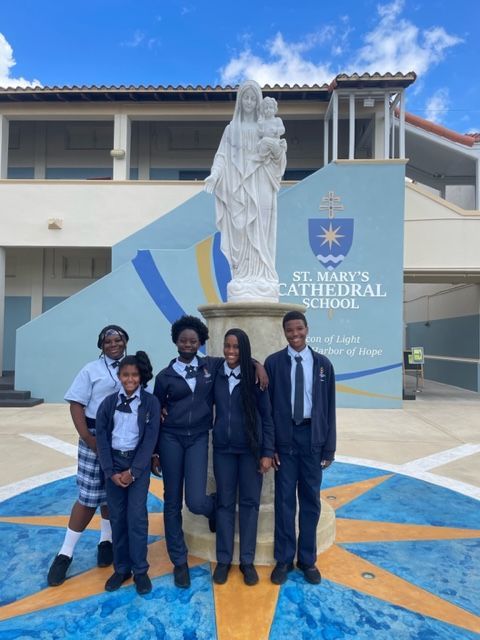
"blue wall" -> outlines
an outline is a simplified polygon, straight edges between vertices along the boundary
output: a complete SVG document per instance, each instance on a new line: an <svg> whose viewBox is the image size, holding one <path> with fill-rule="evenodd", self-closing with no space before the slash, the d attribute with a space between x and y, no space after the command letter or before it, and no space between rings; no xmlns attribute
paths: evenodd
<svg viewBox="0 0 480 640"><path fill-rule="evenodd" d="M469 315L458 317L432 320L427 324L423 322L408 323L407 328L407 346L422 346L427 355L444 356L454 358L469 358L476 359L480 358L480 315ZM424 370L425 378L475 391L480 391L479 381L480 367L477 363L432 360L426 359Z"/></svg>
<svg viewBox="0 0 480 640"><path fill-rule="evenodd" d="M277 267L282 287L282 302L315 304L319 302L332 304L331 297L354 306L332 310L311 308L307 313L312 347L323 351L333 361L337 374L340 407L401 407L401 375L403 272L404 166L396 163L374 164L357 162L353 164L331 164L280 194L278 201ZM214 301L208 291L213 289L219 303L224 299L229 268L219 249L219 238L214 225L215 214L214 197L202 192L112 248L113 272L17 331L16 383L49 401L59 401L72 377L84 363L98 354L95 344L99 329L110 321L124 325L132 337L130 352L141 346L149 352L157 370L175 354L169 335L170 323L183 312L196 314L198 305ZM319 249L310 247L309 224L311 219L327 228L330 223L340 231L339 239L343 254L335 269L328 271L317 258ZM379 295L313 294L291 289L299 273L303 274L305 285L330 279L336 292L338 282L354 281L360 285L370 285ZM319 206L330 191L340 196L343 209L335 212L332 219ZM57 363L56 375L48 378L29 367L32 361L46 361ZM312 239L318 245L318 228Z"/></svg>
<svg viewBox="0 0 480 640"><path fill-rule="evenodd" d="M15 354L16 330L21 326L29 322L31 317L31 298L27 297L5 296L5 309L3 354L3 370L15 370Z"/></svg>

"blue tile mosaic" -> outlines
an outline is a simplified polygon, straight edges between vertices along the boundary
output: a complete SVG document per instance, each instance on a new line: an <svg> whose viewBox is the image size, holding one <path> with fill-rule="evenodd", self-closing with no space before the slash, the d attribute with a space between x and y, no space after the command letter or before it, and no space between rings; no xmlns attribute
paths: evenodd
<svg viewBox="0 0 480 640"><path fill-rule="evenodd" d="M461 527L480 529L480 508L477 500L432 484L400 475L396 475L369 491L350 503L336 511L337 517L357 519L365 519L392 522L421 524L437 526Z"/></svg>
<svg viewBox="0 0 480 640"><path fill-rule="evenodd" d="M171 575L153 579L153 591L143 598L137 595L134 586L123 588L114 594L104 593L58 607L0 622L0 637L4 640L32 638L49 640L99 638L107 640L211 640L216 637L213 596L209 569L203 565L191 570L192 585L190 589L180 590L174 587Z"/></svg>
<svg viewBox="0 0 480 640"><path fill-rule="evenodd" d="M369 467L338 462L334 462L323 474L322 483L322 489L329 488L333 486L337 486L347 484L381 476L388 474L389 472L379 469Z"/></svg>
<svg viewBox="0 0 480 640"><path fill-rule="evenodd" d="M275 615L269 636L270 640L277 640L287 638L291 640L341 640L345 639L370 640L478 640L478 635L464 630L412 612L326 581L314 588L306 584L299 572L295 572L281 589Z"/></svg>
<svg viewBox="0 0 480 640"><path fill-rule="evenodd" d="M475 614L480 616L480 539L463 539L457 540L424 541L357 544L346 544L342 547L383 568Z"/></svg>
<svg viewBox="0 0 480 640"><path fill-rule="evenodd" d="M76 475L72 475L64 479L43 485L6 500L0 503L0 516L57 515L69 515L77 496ZM148 510L152 512L163 512L163 502L150 493L147 502Z"/></svg>

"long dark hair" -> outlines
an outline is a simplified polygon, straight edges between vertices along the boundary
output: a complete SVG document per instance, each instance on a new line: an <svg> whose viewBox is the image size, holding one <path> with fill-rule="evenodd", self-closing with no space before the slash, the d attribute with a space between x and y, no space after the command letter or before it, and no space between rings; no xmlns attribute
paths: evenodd
<svg viewBox="0 0 480 640"><path fill-rule="evenodd" d="M247 334L242 330L238 328L232 328L225 333L224 340L230 335L237 337L239 348L239 355L241 372L240 389L245 418L244 423L247 439L250 448L255 457L259 458L259 443L257 429L255 390L255 371L252 363L250 342Z"/></svg>
<svg viewBox="0 0 480 640"><path fill-rule="evenodd" d="M140 375L140 382L142 387L145 388L150 380L153 378L153 369L149 358L146 352L142 351L137 351L135 355L128 355L123 358L119 364L118 373L127 365L133 365L137 367Z"/></svg>

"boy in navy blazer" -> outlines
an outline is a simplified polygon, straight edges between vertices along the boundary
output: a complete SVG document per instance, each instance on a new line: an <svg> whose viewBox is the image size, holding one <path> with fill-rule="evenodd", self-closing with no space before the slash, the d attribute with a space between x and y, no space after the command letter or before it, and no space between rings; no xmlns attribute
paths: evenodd
<svg viewBox="0 0 480 640"><path fill-rule="evenodd" d="M306 343L309 328L304 314L293 310L283 317L283 327L288 347L269 356L264 364L270 381L269 387L275 431L276 452L274 458L275 474L275 521L274 554L277 563L271 574L273 584L283 584L294 567L293 562L296 554L298 568L302 571L307 582L318 585L322 579L316 565L316 531L320 515L320 488L323 472L333 461L336 447L335 384L333 365L326 357L313 351ZM297 542L295 524L297 493L299 505L299 533Z"/></svg>

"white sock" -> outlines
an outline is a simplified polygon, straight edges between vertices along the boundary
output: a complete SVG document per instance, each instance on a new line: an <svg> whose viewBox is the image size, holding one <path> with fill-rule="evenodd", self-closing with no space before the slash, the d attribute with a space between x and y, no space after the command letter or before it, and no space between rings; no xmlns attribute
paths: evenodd
<svg viewBox="0 0 480 640"><path fill-rule="evenodd" d="M82 534L82 532L77 532L67 527L63 545L58 553L70 557L72 557L76 545Z"/></svg>
<svg viewBox="0 0 480 640"><path fill-rule="evenodd" d="M106 541L112 542L112 531L110 521L101 517L101 523L100 538L99 543Z"/></svg>

